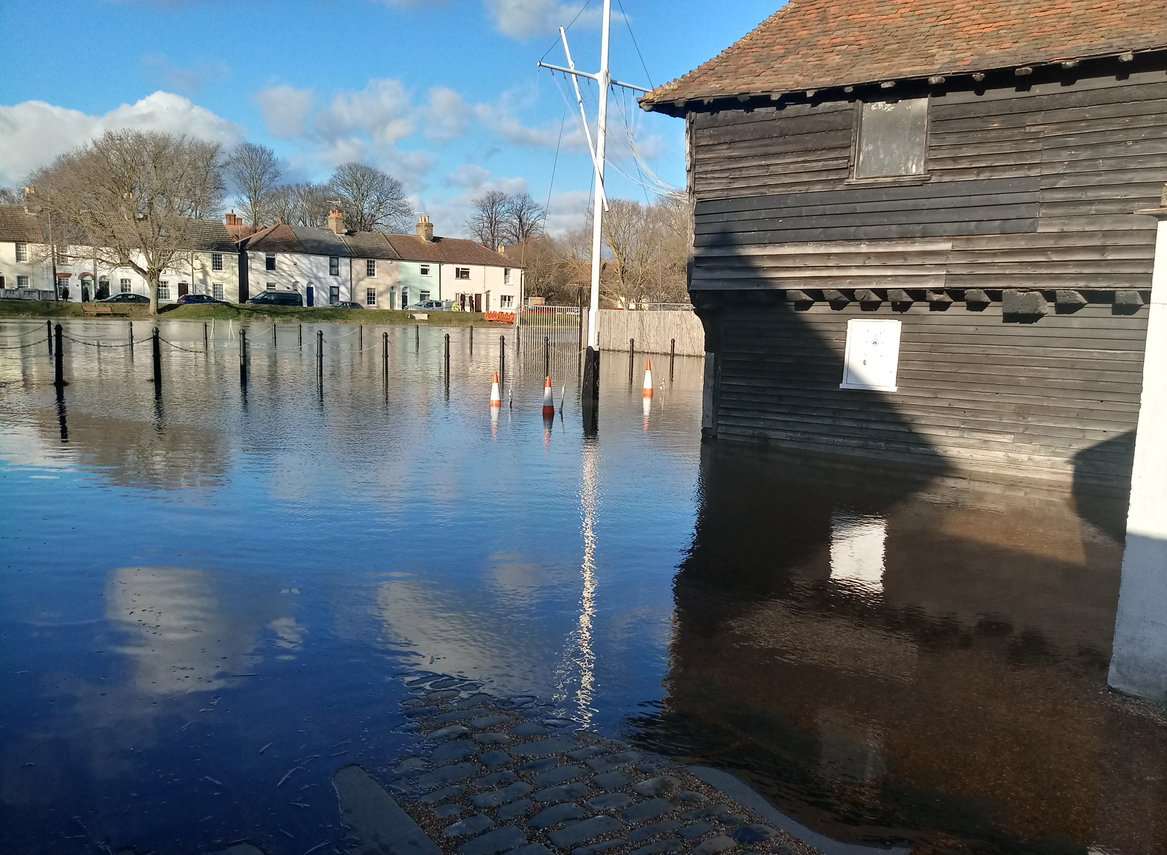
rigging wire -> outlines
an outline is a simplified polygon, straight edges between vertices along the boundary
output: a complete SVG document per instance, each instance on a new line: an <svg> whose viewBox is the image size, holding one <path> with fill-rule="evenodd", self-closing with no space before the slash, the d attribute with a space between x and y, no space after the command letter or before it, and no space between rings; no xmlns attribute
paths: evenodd
<svg viewBox="0 0 1167 855"><path fill-rule="evenodd" d="M644 57L632 27L630 18L623 6L622 0L617 0L622 16L641 64L651 88L655 89L656 85L648 68Z"/></svg>
<svg viewBox="0 0 1167 855"><path fill-rule="evenodd" d="M593 0L587 0L580 8L570 22L564 29L569 32L573 26L590 6ZM544 61L549 54L561 43L557 38L540 58L540 62Z"/></svg>

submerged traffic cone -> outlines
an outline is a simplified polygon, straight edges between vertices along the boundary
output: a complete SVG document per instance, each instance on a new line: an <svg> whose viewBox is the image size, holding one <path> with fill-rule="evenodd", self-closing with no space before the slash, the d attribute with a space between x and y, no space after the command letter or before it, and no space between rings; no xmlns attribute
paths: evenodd
<svg viewBox="0 0 1167 855"><path fill-rule="evenodd" d="M502 405L502 401L499 383L499 376L496 371L493 376L491 390L490 405L491 409L501 409Z"/></svg>
<svg viewBox="0 0 1167 855"><path fill-rule="evenodd" d="M646 360L643 389L643 398L653 398L653 386L651 360Z"/></svg>
<svg viewBox="0 0 1167 855"><path fill-rule="evenodd" d="M555 413L554 395L551 377L546 376L543 400L543 413L544 417L553 417Z"/></svg>

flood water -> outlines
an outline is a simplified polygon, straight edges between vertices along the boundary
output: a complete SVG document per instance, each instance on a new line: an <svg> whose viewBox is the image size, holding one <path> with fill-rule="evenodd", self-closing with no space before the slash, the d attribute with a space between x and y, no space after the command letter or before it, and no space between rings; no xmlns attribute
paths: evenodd
<svg viewBox="0 0 1167 855"><path fill-rule="evenodd" d="M163 322L163 370L162 395L155 396L148 343L127 349L124 322L76 322L66 325L66 390L58 401L46 347L13 348L42 336L43 323L0 323L0 546L0 853L203 852L246 837L270 853L298 853L341 836L330 774L353 761L383 771L411 742L400 711L403 675L419 669L479 679L492 691L548 697L581 725L677 756L736 770L792 819L840 844L833 851L1151 853L1167 851L1167 725L1163 711L1109 694L1106 678L1121 562L1122 503L837 469L761 451L699 442L702 362L657 360L651 409L641 400L639 356L630 386L626 355L605 355L598 434L584 436L572 352L555 355L556 399L567 386L562 418L541 419L542 353L516 355L508 332L506 407L494 422L487 405L499 331L452 329L449 392L442 371L443 329L365 329L345 325L303 328L252 325L247 391L240 384L237 325L217 324L205 355L202 324ZM317 380L315 331L324 331L323 383Z"/></svg>

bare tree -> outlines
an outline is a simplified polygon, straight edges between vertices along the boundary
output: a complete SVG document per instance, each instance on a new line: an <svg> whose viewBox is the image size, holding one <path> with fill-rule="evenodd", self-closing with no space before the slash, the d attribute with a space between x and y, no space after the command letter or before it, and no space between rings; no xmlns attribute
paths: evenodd
<svg viewBox="0 0 1167 855"><path fill-rule="evenodd" d="M268 203L268 214L272 221L301 226L320 228L326 225L330 204L329 200L333 195L327 185L308 183L295 183L278 186L270 195Z"/></svg>
<svg viewBox="0 0 1167 855"><path fill-rule="evenodd" d="M543 206L538 203L527 193L509 195L504 208L504 223L503 238L509 243L516 246L524 243L541 232L545 213ZM497 250L497 243L490 247Z"/></svg>
<svg viewBox="0 0 1167 855"><path fill-rule="evenodd" d="M20 204L23 200L22 194L15 190L4 187L0 187L0 204L13 205Z"/></svg>
<svg viewBox="0 0 1167 855"><path fill-rule="evenodd" d="M252 226L258 228L266 223L269 217L268 207L273 193L279 184L282 174L282 169L273 150L265 146L251 143L242 143L232 151L226 162L226 171L232 190L238 197L239 204L246 214Z"/></svg>
<svg viewBox="0 0 1167 855"><path fill-rule="evenodd" d="M403 187L399 180L376 168L362 163L351 162L342 165L335 171L329 183L330 191L339 202L349 228L358 231L387 230L405 232L412 223L413 209L405 195Z"/></svg>
<svg viewBox="0 0 1167 855"><path fill-rule="evenodd" d="M473 212L466 222L466 228L480 243L496 251L505 238L507 210L510 200L507 194L496 190L492 190L483 193L473 201Z"/></svg>
<svg viewBox="0 0 1167 855"><path fill-rule="evenodd" d="M623 307L648 301L679 302L686 299L686 273L689 243L688 206L684 199L668 197L655 204L647 205L627 200L612 200L604 224L605 239L611 258L612 273L606 287L610 297Z"/></svg>
<svg viewBox="0 0 1167 855"><path fill-rule="evenodd" d="M67 245L71 254L82 254L108 266L131 268L148 281L151 312L157 312L158 285L161 275L194 246L196 216L213 208L221 191L221 182L207 172L207 162L218 158L218 146L179 135L128 130L107 132L104 136L58 158L52 165L36 172L32 179L32 201L54 223L54 242Z"/></svg>

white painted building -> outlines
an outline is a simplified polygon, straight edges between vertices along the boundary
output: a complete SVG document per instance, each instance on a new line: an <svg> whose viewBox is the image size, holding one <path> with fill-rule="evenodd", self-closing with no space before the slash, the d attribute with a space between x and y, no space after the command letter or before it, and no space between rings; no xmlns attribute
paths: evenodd
<svg viewBox="0 0 1167 855"><path fill-rule="evenodd" d="M237 302L239 281L238 250L229 226L233 215L228 215L228 222L196 221L191 251L182 253L160 279L159 304L173 303L186 293L204 294L230 302ZM53 299L54 262L46 223L41 216L27 211L21 206L0 206L0 290L10 293L5 296L35 296L29 292L39 292L44 299ZM91 301L120 293L149 294L146 280L132 268L112 266L95 260L91 248L71 245L65 250L59 250L55 261L57 296L72 302Z"/></svg>
<svg viewBox="0 0 1167 855"><path fill-rule="evenodd" d="M246 259L243 292L252 298L262 290L294 291L302 295L305 305L328 305L340 302L355 302L370 308L401 309L429 300L444 300L466 311L510 311L518 307L522 291L522 271L505 256L473 241L435 236L432 223L424 216L419 220L416 236L346 231L341 215L334 211L325 230L281 224L264 229L240 242Z"/></svg>

